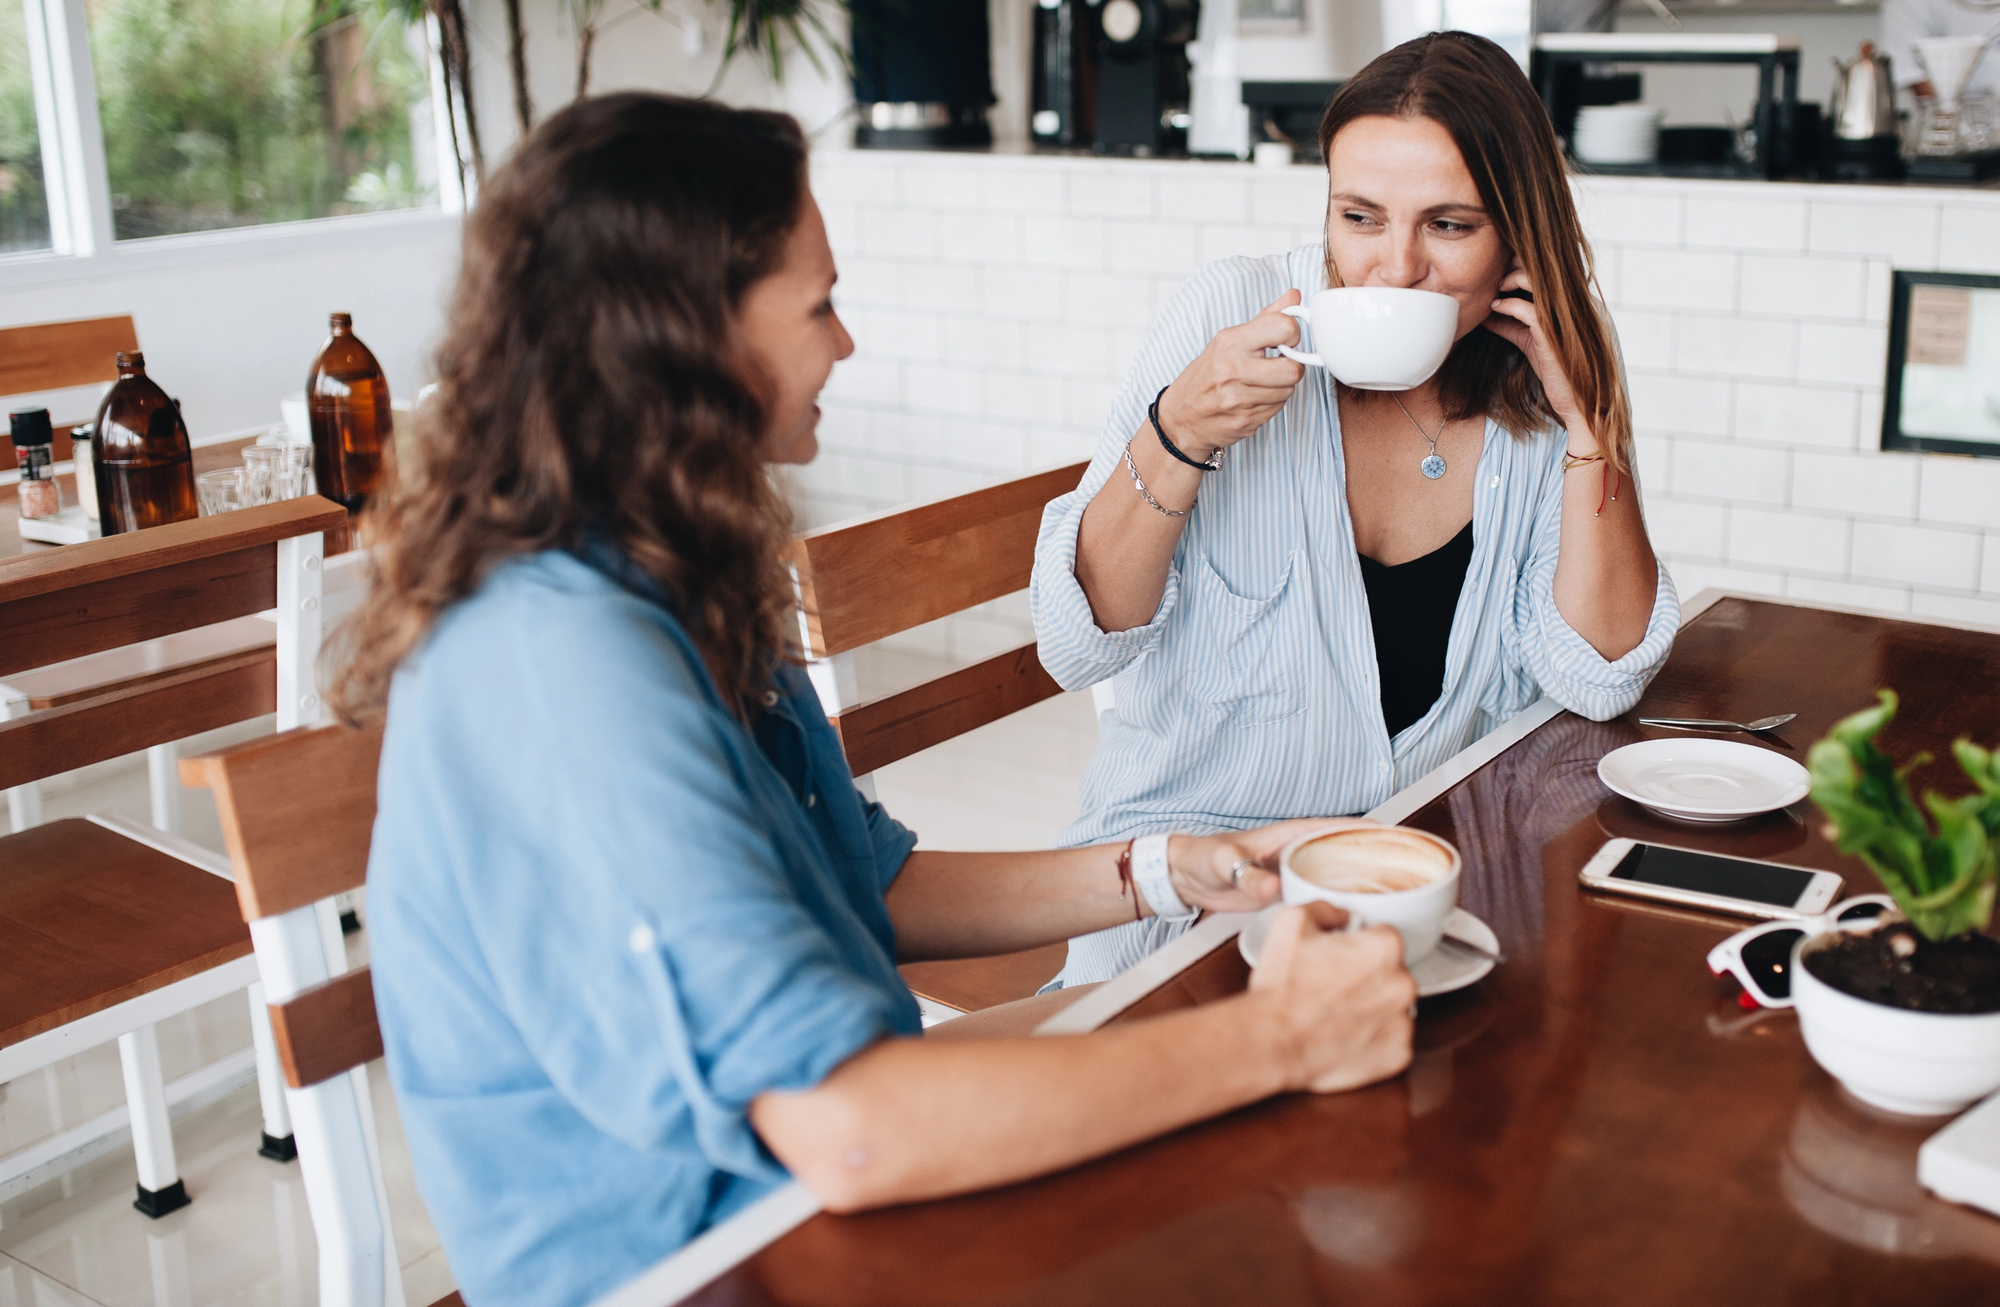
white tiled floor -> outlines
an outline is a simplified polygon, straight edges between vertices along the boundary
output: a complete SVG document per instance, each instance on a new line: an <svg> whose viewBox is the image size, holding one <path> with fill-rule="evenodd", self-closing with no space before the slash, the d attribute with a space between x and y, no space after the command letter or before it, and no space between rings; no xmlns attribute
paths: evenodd
<svg viewBox="0 0 2000 1307"><path fill-rule="evenodd" d="M136 1176L129 1148L120 1146L66 1173L0 1200L0 1307L200 1307L205 1304L248 1303L303 1307L316 1303L316 1250L297 1166L276 1164L254 1154L261 1127L255 1085L250 1083L174 1121L180 1164L193 1204L156 1222L131 1208ZM931 849L991 850L1047 847L1077 813L1077 784L1096 742L1090 695L1069 693L877 772L878 798ZM124 1098L115 1046L108 1046L0 1088L0 1156L117 1106ZM392 1100L379 1061L370 1073L407 1301L421 1307L449 1293L454 1281L417 1195ZM161 1025L162 1058L169 1079L248 1046L247 1009L238 995ZM45 792L46 818L110 811L146 819L148 803L144 767L127 760L81 772ZM860 660L863 684L871 691L936 675L945 665L908 654L877 653ZM184 793L184 823L189 838L220 848L213 806L205 792ZM204 738L196 747L215 747L221 736Z"/></svg>

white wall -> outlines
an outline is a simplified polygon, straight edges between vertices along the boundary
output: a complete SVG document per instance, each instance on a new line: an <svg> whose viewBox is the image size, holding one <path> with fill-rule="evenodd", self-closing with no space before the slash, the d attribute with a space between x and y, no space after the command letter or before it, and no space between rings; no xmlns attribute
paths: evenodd
<svg viewBox="0 0 2000 1307"><path fill-rule="evenodd" d="M1632 374L1643 486L1656 542L1687 594L1708 585L2000 625L2000 461L1878 452L1890 268L2000 272L2000 194L1978 191L1591 178L1577 186ZM842 266L836 299L857 341L857 355L838 367L824 404L821 460L794 477L801 506L814 522L969 489L990 478L1090 455L1111 394L1153 313L1196 265L1229 254L1265 255L1318 239L1325 184L1317 168L1266 171L1236 164L1054 158L849 153L817 155L814 178ZM959 658L995 652L1019 638L1025 616L1015 599L967 623L921 633L915 644Z"/></svg>

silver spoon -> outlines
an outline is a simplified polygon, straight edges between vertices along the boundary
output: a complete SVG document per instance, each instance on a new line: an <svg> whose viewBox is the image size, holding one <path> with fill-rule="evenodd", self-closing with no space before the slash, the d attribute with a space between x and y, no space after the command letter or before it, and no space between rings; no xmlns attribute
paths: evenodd
<svg viewBox="0 0 2000 1307"><path fill-rule="evenodd" d="M1793 720L1797 714L1784 714L1759 718L1747 723L1707 719L1649 718L1639 718L1639 724L1687 730L1760 732L1772 730Z"/></svg>

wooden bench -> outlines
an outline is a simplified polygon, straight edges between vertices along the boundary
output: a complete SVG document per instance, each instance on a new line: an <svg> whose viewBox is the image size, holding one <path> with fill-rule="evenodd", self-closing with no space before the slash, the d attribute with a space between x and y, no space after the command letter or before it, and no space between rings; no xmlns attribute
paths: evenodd
<svg viewBox="0 0 2000 1307"><path fill-rule="evenodd" d="M277 655L261 650L150 677L0 724L0 787L10 787L276 711L282 727L320 715L311 675L318 648L322 532L346 526L344 510L318 498L289 501L24 556L0 571L0 677L278 608ZM116 1038L125 1068L143 1211L157 1216L187 1201L173 1155L153 1022L256 984L249 946L220 858L173 836L112 817L52 822L0 839L0 1083ZM288 1157L290 1128L275 1090L265 1096L265 1150ZM275 1083L275 1062L261 1066Z"/></svg>

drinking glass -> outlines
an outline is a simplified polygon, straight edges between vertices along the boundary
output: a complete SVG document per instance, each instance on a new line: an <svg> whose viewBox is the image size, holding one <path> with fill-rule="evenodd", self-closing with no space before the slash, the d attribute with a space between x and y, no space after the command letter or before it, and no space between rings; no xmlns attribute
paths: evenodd
<svg viewBox="0 0 2000 1307"><path fill-rule="evenodd" d="M313 448L310 441L297 438L287 427L273 427L258 439L256 448L274 448L283 450L290 464L296 469L298 487L294 495L312 496L318 492L312 466Z"/></svg>
<svg viewBox="0 0 2000 1307"><path fill-rule="evenodd" d="M195 478L201 514L208 517L246 507L244 468L221 469L200 474Z"/></svg>
<svg viewBox="0 0 2000 1307"><path fill-rule="evenodd" d="M259 446L248 447L243 451L244 469L244 503L251 506L276 502L297 497L299 492L297 465L282 446Z"/></svg>

